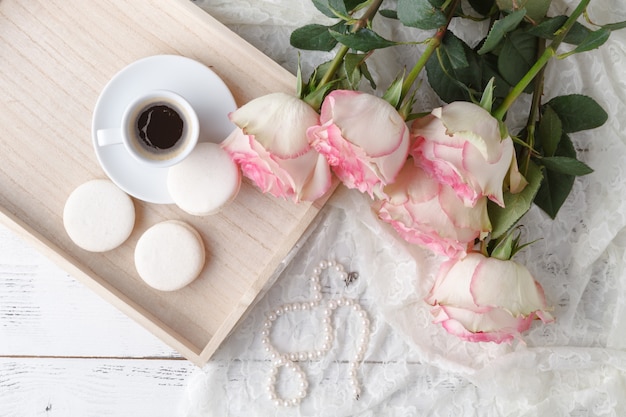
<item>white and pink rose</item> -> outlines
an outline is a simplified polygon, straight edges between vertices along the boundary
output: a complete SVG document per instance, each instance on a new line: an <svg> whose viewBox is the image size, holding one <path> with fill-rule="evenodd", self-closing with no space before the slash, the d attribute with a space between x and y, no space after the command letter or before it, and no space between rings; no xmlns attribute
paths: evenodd
<svg viewBox="0 0 626 417"><path fill-rule="evenodd" d="M313 201L326 193L331 186L331 173L326 159L310 146L306 134L308 128L319 123L318 113L308 104L294 96L283 93L274 93L254 99L230 114L230 120L238 126L221 144L239 166L245 176L254 182L261 190L274 196L297 201Z"/></svg>
<svg viewBox="0 0 626 417"><path fill-rule="evenodd" d="M356 91L336 90L329 93L322 104L319 123L307 130L310 143L319 153L325 156L333 171L345 186L367 193L372 197L381 195L382 188L393 182L407 159L410 140L408 128L402 116L385 100L376 96Z"/></svg>
<svg viewBox="0 0 626 417"><path fill-rule="evenodd" d="M486 198L479 199L473 207L466 207L450 186L437 182L409 159L397 177L395 182L385 187L384 192L388 196L374 203L373 208L381 220L390 224L403 239L410 243L426 247L436 253L452 258L464 256L469 245L473 245L476 238L484 238L491 229L491 224L487 213Z"/></svg>
<svg viewBox="0 0 626 417"><path fill-rule="evenodd" d="M526 267L514 261L487 257L475 251L460 259L452 259L442 264L435 282L426 300L433 307L432 312L436 323L440 323L450 333L470 342L510 342L528 329L537 317L546 323L554 320L547 307L542 287L532 276Z"/></svg>
<svg viewBox="0 0 626 417"><path fill-rule="evenodd" d="M468 102L455 102L433 110L429 115L415 120L411 127L411 134L414 140L410 153L424 170L438 181L452 187L467 206L475 205L482 197L486 197L503 207L503 184L510 184L512 192L518 192L527 184L518 171L512 139L508 135L502 139L499 123L490 113L478 105Z"/></svg>

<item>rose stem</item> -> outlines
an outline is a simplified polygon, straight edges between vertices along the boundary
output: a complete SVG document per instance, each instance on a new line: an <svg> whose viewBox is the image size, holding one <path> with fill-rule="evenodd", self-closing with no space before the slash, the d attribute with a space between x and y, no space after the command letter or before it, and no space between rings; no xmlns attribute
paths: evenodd
<svg viewBox="0 0 626 417"><path fill-rule="evenodd" d="M531 155L535 142L535 123L538 118L539 109L541 102L541 98L543 94L543 89L545 66L536 75L535 85L532 98L531 107L527 123L527 138L526 142L529 149L525 149L526 157L524 160L524 164L521 168L524 176L526 176ZM545 51L545 39L538 39L538 57Z"/></svg>
<svg viewBox="0 0 626 417"><path fill-rule="evenodd" d="M493 116L501 122L509 108L513 103L548 62L552 57L556 55L556 50L580 15L584 12L591 0L582 0L560 29L556 33L554 40L546 48L535 63L525 75L513 88L505 98L501 105L493 112Z"/></svg>
<svg viewBox="0 0 626 417"><path fill-rule="evenodd" d="M437 29L435 35L428 40L424 51L420 57L403 82L401 92L399 103L402 103L408 92L419 74L424 67L431 56L441 44L448 27L451 21L454 16L460 0L454 0L452 3L447 15L446 23Z"/></svg>
<svg viewBox="0 0 626 417"><path fill-rule="evenodd" d="M333 77L340 67L346 54L347 54L350 48L343 44L333 59L329 67L323 76L319 84L321 87L329 82L330 82ZM383 0L374 0L362 17L357 20L352 27L351 32L354 33L366 26L374 17L381 5Z"/></svg>

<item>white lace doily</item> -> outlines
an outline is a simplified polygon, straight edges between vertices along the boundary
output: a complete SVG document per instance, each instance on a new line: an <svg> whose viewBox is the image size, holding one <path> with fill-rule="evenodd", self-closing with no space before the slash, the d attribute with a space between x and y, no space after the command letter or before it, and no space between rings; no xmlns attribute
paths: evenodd
<svg viewBox="0 0 626 417"><path fill-rule="evenodd" d="M213 360L191 378L183 408L184 416L427 416L626 416L626 217L626 175L622 161L626 160L626 31L618 31L598 50L552 62L547 73L545 99L570 92L590 95L608 111L609 121L600 128L570 135L581 159L595 170L593 174L576 179L573 191L554 222L536 208L524 217L524 238L528 241L543 238L517 255L542 285L558 321L549 325L537 323L524 336L525 343L506 345L463 342L433 323L424 298L431 285L439 259L424 250L404 244L371 214L367 197L341 188L322 212L307 238L294 249L277 281L218 351ZM309 286L307 279L317 261L333 257L361 275L357 281L347 287L340 281L323 287L324 294L356 297L372 319L371 343L360 371L364 391L358 402L351 397L347 364L353 354L357 320L337 310L335 345L324 358L303 362L309 384L308 394L298 408L278 408L267 399L266 382L271 365L262 347L260 332L269 306L306 299ZM293 73L298 53L289 46L289 33L302 24L325 21L309 0L201 0L195 2ZM312 346L320 333L314 314L301 313L273 325L278 337L295 346ZM400 65L412 65L421 47L409 46L376 52L369 62L382 87L395 77ZM621 0L592 1L590 16L598 24L626 20L626 4ZM392 39L415 36L417 32L401 29L392 21L383 19L378 22L380 32ZM302 58L305 72L332 55L303 53ZM425 85L418 95L425 110L438 104L436 97ZM553 0L553 13L564 12L577 3L572 0Z"/></svg>

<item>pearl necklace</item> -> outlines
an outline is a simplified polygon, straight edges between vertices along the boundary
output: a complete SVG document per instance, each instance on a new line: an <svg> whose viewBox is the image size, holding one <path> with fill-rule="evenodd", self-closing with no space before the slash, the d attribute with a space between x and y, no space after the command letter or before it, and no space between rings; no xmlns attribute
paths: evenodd
<svg viewBox="0 0 626 417"><path fill-rule="evenodd" d="M321 291L320 276L324 270L328 269L335 272L344 282L347 286L359 277L357 272L345 272L344 266L331 259L331 261L322 261L315 267L309 280L311 285L311 301L287 303L271 309L266 314L266 319L263 324L262 337L262 344L272 360L273 366L268 379L268 390L269 398L278 406L297 406L306 397L308 386L306 375L299 362L318 359L326 355L333 345L334 339L334 330L332 324L332 317L336 309L343 307L351 309L361 320L361 331L354 358L349 364L349 374L354 397L358 400L361 394L361 389L357 375L358 370L368 347L370 334L370 323L367 312L353 298L341 297L329 300L324 303L322 323L323 327L323 334L320 345L311 350L298 351L287 353L281 353L271 344L271 328L276 320L292 311L303 311L312 310L322 304L324 298ZM297 393L291 398L281 398L276 391L276 386L279 370L281 366L290 371L297 377Z"/></svg>

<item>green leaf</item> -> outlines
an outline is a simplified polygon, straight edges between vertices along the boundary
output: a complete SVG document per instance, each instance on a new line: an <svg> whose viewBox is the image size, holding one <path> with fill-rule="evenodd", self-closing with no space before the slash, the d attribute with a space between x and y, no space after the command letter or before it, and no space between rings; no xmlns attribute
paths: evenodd
<svg viewBox="0 0 626 417"><path fill-rule="evenodd" d="M405 77L399 76L394 81L385 92L382 98L388 102L395 108L399 104L402 92L402 85Z"/></svg>
<svg viewBox="0 0 626 417"><path fill-rule="evenodd" d="M491 12L495 4L495 0L469 0L470 6L477 12L483 16L488 16Z"/></svg>
<svg viewBox="0 0 626 417"><path fill-rule="evenodd" d="M479 54L484 54L491 51L497 47L504 38L506 34L517 28L526 14L526 9L521 9L509 14L503 18L496 21L492 26L483 45L478 51Z"/></svg>
<svg viewBox="0 0 626 417"><path fill-rule="evenodd" d="M542 174L541 169L531 162L529 165L526 177L528 184L520 193L513 194L508 191L504 193L504 200L505 208L501 207L491 201L488 202L488 213L492 226L491 238L496 239L503 235L515 225L519 220L530 208L540 186L542 181Z"/></svg>
<svg viewBox="0 0 626 417"><path fill-rule="evenodd" d="M544 174L544 179L534 201L536 205L540 208L553 219L555 218L563 204L566 200L573 186L575 180L575 176L566 174L562 174L554 171L547 170ZM564 134L561 139L555 154L559 156L563 156L572 158L576 158L576 151L571 141L568 136Z"/></svg>
<svg viewBox="0 0 626 417"><path fill-rule="evenodd" d="M498 57L498 69L502 77L511 85L516 85L526 74L535 62L537 52L537 46L536 37L518 29L512 32L506 37L501 51ZM528 86L526 91L532 91L534 82Z"/></svg>
<svg viewBox="0 0 626 417"><path fill-rule="evenodd" d="M491 112L492 107L493 103L494 87L494 78L492 78L484 90L480 102L480 106L489 112Z"/></svg>
<svg viewBox="0 0 626 417"><path fill-rule="evenodd" d="M609 30L613 31L614 30L619 30L625 28L626 28L626 21L621 21L623 22L618 22L610 24L603 25L602 27Z"/></svg>
<svg viewBox="0 0 626 417"><path fill-rule="evenodd" d="M547 39L553 39L556 33L563 25L567 19L567 16L559 15L545 20L539 24L528 29L528 32L533 35ZM591 32L591 30L576 21L564 38L563 42L575 45L580 44Z"/></svg>
<svg viewBox="0 0 626 417"><path fill-rule="evenodd" d="M339 42L355 50L366 52L376 49L381 49L399 44L396 42L385 39L370 29L364 28L354 33L347 33L345 34L331 30L329 30L330 34Z"/></svg>
<svg viewBox="0 0 626 417"><path fill-rule="evenodd" d="M343 67L345 72L345 76L347 81L349 85L349 89L357 90L363 75L363 69L366 68L365 64L366 54L346 54L344 61Z"/></svg>
<svg viewBox="0 0 626 417"><path fill-rule="evenodd" d="M589 174L593 172L591 168L582 162L575 158L563 156L554 156L552 157L544 157L540 159L541 164L547 168L548 170L563 174L577 176L581 176Z"/></svg>
<svg viewBox="0 0 626 417"><path fill-rule="evenodd" d="M546 107L538 124L537 134L543 149L545 156L553 156L556 150L563 133L562 122L554 110L550 107Z"/></svg>
<svg viewBox="0 0 626 417"><path fill-rule="evenodd" d="M398 19L398 15L396 10L386 9L381 9L378 13L384 17L397 20Z"/></svg>
<svg viewBox="0 0 626 417"><path fill-rule="evenodd" d="M466 44L454 35L451 31L447 31L444 37L441 45L425 65L429 84L443 101L448 102L463 100L469 102L472 98L472 92L482 90L482 68L475 52ZM459 68L454 68L450 61L450 57L457 53L447 53L448 48L455 50L459 48L459 44L463 50L468 63L467 67Z"/></svg>
<svg viewBox="0 0 626 417"><path fill-rule="evenodd" d="M400 21L406 26L413 27L424 30L436 29L446 24L447 19L443 12L438 8L434 6L427 0L398 0L397 9L397 14Z"/></svg>
<svg viewBox="0 0 626 417"><path fill-rule="evenodd" d="M334 18L338 17L337 16L333 11L330 5L328 0L312 0L315 7L326 16Z"/></svg>
<svg viewBox="0 0 626 417"><path fill-rule="evenodd" d="M316 24L308 24L293 31L290 37L290 43L293 47L304 50L330 51L336 46L337 40L330 34L329 30L330 28L339 29L338 25L331 26L327 26Z"/></svg>
<svg viewBox="0 0 626 417"><path fill-rule="evenodd" d="M371 87L374 91L377 88L376 83L371 73L370 72L366 62L364 60L360 66L361 73L364 78L368 81L369 81Z"/></svg>
<svg viewBox="0 0 626 417"><path fill-rule="evenodd" d="M497 0L496 3L501 10L509 12L523 8L525 8L527 12L527 16L535 22L539 22L543 20L550 6L551 0Z"/></svg>
<svg viewBox="0 0 626 417"><path fill-rule="evenodd" d="M466 44L455 36L448 36L444 38L444 41L440 47L440 50L445 54L450 65L452 69L458 69L465 68L469 65L466 53Z"/></svg>
<svg viewBox="0 0 626 417"><path fill-rule="evenodd" d="M590 97L578 94L558 96L545 103L545 106L552 108L561 120L564 132L568 133L591 129L601 126L607 121L608 115L600 105Z"/></svg>
<svg viewBox="0 0 626 417"><path fill-rule="evenodd" d="M313 3L316 8L325 15L329 17L335 18L339 17L345 19L349 19L349 11L353 9L364 1L360 0L313 0Z"/></svg>
<svg viewBox="0 0 626 417"><path fill-rule="evenodd" d="M575 49L568 53L561 55L565 57L573 54L578 53L589 51L598 48L602 45L609 39L611 31L608 29L602 28L592 32L579 43Z"/></svg>
<svg viewBox="0 0 626 417"><path fill-rule="evenodd" d="M343 0L344 6L345 4L345 9L349 12L351 12L358 8L361 5L367 2L367 0Z"/></svg>

